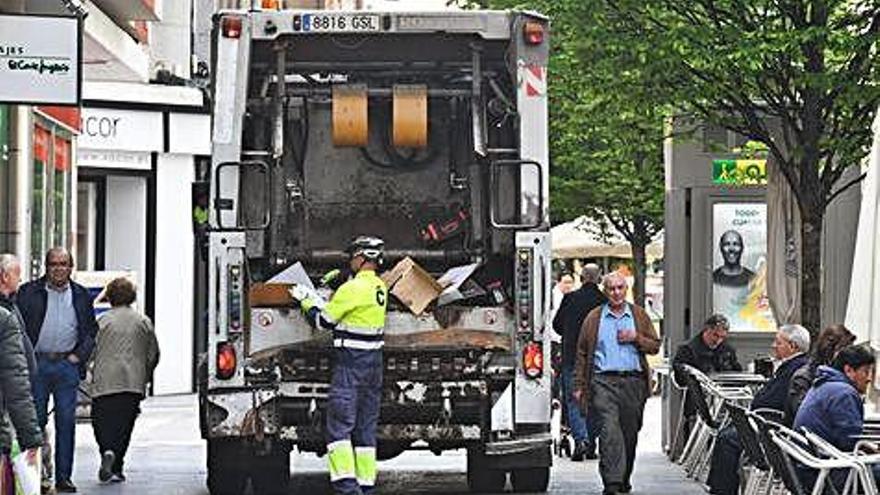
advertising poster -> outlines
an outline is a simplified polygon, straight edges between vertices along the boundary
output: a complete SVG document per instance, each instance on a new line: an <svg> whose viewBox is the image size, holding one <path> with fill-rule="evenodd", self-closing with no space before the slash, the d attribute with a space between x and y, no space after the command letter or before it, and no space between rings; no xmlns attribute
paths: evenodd
<svg viewBox="0 0 880 495"><path fill-rule="evenodd" d="M729 319L731 331L775 331L776 327L766 292L767 270L766 266L767 250L766 228L767 210L765 203L718 203L713 206L713 245L712 284L713 312L723 314Z"/></svg>

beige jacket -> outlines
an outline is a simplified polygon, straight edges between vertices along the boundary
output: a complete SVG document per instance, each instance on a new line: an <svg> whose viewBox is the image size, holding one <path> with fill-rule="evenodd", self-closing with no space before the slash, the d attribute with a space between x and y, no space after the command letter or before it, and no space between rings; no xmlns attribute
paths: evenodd
<svg viewBox="0 0 880 495"><path fill-rule="evenodd" d="M147 385L152 379L152 375L159 358L159 349L152 323L149 319L129 307L115 307L101 315L98 320L99 330L97 334L94 357L92 396L96 397L125 392L145 394Z"/></svg>

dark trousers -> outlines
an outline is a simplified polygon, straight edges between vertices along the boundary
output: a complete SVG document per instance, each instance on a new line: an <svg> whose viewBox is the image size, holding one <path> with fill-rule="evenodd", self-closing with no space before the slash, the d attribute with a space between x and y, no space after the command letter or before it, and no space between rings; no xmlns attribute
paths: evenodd
<svg viewBox="0 0 880 495"><path fill-rule="evenodd" d="M38 371L32 382L33 392L38 420L44 431L48 420L48 405L49 395L53 397L54 407L55 435L55 482L69 480L72 473L74 452L75 430L75 420L79 379L79 366L63 358L55 360L37 354Z"/></svg>
<svg viewBox="0 0 880 495"><path fill-rule="evenodd" d="M141 394L125 392L96 397L92 403L92 419L95 438L98 445L100 453L111 451L115 454L115 462L111 469L112 473L119 474L123 472L124 460L130 441L135 421L140 412L139 405L143 397Z"/></svg>
<svg viewBox="0 0 880 495"><path fill-rule="evenodd" d="M647 389L643 376L622 376L595 374L592 380L591 393L590 418L597 429L599 442L599 467L600 475L606 488L620 488L629 484L634 465L638 436L642 424L644 407L647 396Z"/></svg>
<svg viewBox="0 0 880 495"><path fill-rule="evenodd" d="M739 461L743 449L737 433L734 427L728 426L718 433L711 456L710 470L707 481L711 495L735 495L739 493L740 480L739 475Z"/></svg>

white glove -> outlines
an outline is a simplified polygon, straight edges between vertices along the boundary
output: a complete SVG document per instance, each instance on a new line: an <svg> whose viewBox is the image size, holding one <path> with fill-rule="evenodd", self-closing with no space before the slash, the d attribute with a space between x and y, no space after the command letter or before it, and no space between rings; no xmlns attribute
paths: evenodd
<svg viewBox="0 0 880 495"><path fill-rule="evenodd" d="M295 285L288 290L292 298L297 301L302 301L306 299L311 295L309 290L307 288L300 285Z"/></svg>

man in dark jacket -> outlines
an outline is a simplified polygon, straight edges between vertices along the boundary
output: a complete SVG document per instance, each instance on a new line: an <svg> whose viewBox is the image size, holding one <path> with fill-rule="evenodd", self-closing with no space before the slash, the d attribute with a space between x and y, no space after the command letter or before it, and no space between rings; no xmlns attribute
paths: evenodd
<svg viewBox="0 0 880 495"><path fill-rule="evenodd" d="M805 428L826 440L839 449L846 452L851 452L856 442L855 436L863 432L864 414L862 398L872 380L875 366L875 358L872 351L863 346L848 346L838 353L831 366L819 365L812 388L808 391L798 411L793 425L795 429ZM817 475L813 469L800 468L799 473L805 486L813 486ZM839 489L843 487L847 473L834 471L831 478Z"/></svg>
<svg viewBox="0 0 880 495"><path fill-rule="evenodd" d="M810 350L810 336L808 331L800 325L784 325L778 330L773 343L773 353L779 363L773 376L754 396L751 403L751 409L772 409L780 412L784 410L791 378L793 373L809 361L806 353ZM737 468L742 450L742 446L735 429L731 425L719 432L713 449L709 475L707 481L712 495L735 495L739 493L739 474Z"/></svg>
<svg viewBox="0 0 880 495"><path fill-rule="evenodd" d="M36 352L38 373L33 381L34 394L40 426L46 427L49 394L53 395L56 436L55 447L55 487L58 492L76 492L76 487L71 480L74 451L76 405L79 382L93 349L97 327L92 304L92 298L86 288L70 280L73 264L72 256L66 249L57 247L49 250L46 256L46 274L41 278L23 285L19 292L17 301L26 325L26 331Z"/></svg>
<svg viewBox="0 0 880 495"><path fill-rule="evenodd" d="M582 286L564 296L553 321L553 329L562 336L562 395L566 409L570 429L576 445L571 460L596 459L595 436L587 418L573 397L573 383L577 344L583 322L589 312L605 303L607 299L598 286L600 272L597 264L586 264L581 273Z"/></svg>
<svg viewBox="0 0 880 495"><path fill-rule="evenodd" d="M15 428L21 450L26 451L30 461L36 464L38 448L42 443L42 435L39 426L32 396L24 340L20 317L10 297L18 287L21 270L17 259L11 254L0 254L0 391L0 401L3 405L3 415L7 414ZM0 437L0 451L9 452L11 445L11 433L7 431L6 417L3 421L4 432Z"/></svg>
<svg viewBox="0 0 880 495"><path fill-rule="evenodd" d="M726 317L720 314L714 314L707 319L701 331L689 341L679 347L672 361L672 367L674 371L676 380L680 384L685 384L683 365L689 365L707 374L728 371L741 371L742 367L738 361L735 349L726 342L729 330L729 323ZM694 413L694 406L689 399L685 405L685 415L690 418Z"/></svg>

